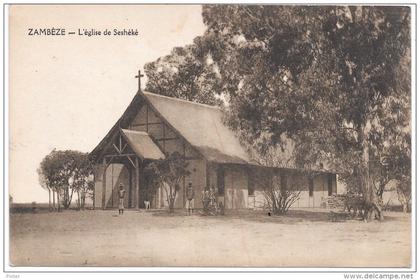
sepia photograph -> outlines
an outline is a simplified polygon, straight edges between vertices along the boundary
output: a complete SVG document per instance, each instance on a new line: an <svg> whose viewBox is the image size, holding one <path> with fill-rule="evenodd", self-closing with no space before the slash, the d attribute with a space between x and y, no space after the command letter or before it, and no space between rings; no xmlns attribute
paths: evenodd
<svg viewBox="0 0 420 280"><path fill-rule="evenodd" d="M23 269L74 268L82 270L165 268L242 269L359 269L408 271L416 267L415 220L415 167L412 128L415 124L413 47L416 6L410 5L360 4L320 5L298 4L231 4L128 4L124 5L80 4L5 4L7 27L7 80L8 122L7 169L8 183L5 187L6 239L5 264L11 271Z"/></svg>

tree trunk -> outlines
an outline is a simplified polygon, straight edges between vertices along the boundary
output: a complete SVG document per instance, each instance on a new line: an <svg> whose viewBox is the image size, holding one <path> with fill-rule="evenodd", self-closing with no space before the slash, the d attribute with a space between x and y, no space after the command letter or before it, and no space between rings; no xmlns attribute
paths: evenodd
<svg viewBox="0 0 420 280"><path fill-rule="evenodd" d="M364 220L371 220L375 216L379 221L383 220L383 216L381 207L380 200L377 193L374 188L374 184L372 183L370 178L369 163L369 143L366 138L367 132L366 126L360 128L358 132L359 140L362 146L362 153L361 164L359 172L361 187L362 192L365 203L365 207Z"/></svg>
<svg viewBox="0 0 420 280"><path fill-rule="evenodd" d="M77 207L79 211L81 208L80 193L80 191L77 191Z"/></svg>
<svg viewBox="0 0 420 280"><path fill-rule="evenodd" d="M66 187L66 191L65 193L66 195L64 200L63 201L64 208L67 209L69 208L71 202L70 201L70 192L69 187Z"/></svg>
<svg viewBox="0 0 420 280"><path fill-rule="evenodd" d="M176 188L173 194L172 191L172 189L170 189L171 195L170 193L169 206L170 213L174 213L174 206L177 193Z"/></svg>
<svg viewBox="0 0 420 280"><path fill-rule="evenodd" d="M57 196L57 202L58 212L62 211L61 210L60 200L60 196L59 191L56 192Z"/></svg>
<svg viewBox="0 0 420 280"><path fill-rule="evenodd" d="M49 211L53 210L51 208L51 190L52 189L48 188L49 200Z"/></svg>
<svg viewBox="0 0 420 280"><path fill-rule="evenodd" d="M53 188L53 194L52 192L53 198L53 210L56 211L56 205L55 196L55 192Z"/></svg>
<svg viewBox="0 0 420 280"><path fill-rule="evenodd" d="M63 194L62 198L63 204L64 209L66 209L67 194L67 188L64 188L63 190Z"/></svg>
<svg viewBox="0 0 420 280"><path fill-rule="evenodd" d="M69 188L66 188L66 196L64 202L63 200L64 208L67 209L68 209L70 205L69 192Z"/></svg>
<svg viewBox="0 0 420 280"><path fill-rule="evenodd" d="M409 211L410 207L410 199L406 194L404 191L405 190L400 189L400 186L397 187L397 191L398 199L399 201L402 206L402 209L404 213L407 213Z"/></svg>
<svg viewBox="0 0 420 280"><path fill-rule="evenodd" d="M68 209L70 207L72 200L72 199L74 192L74 188L72 188L71 193L69 196L68 205Z"/></svg>
<svg viewBox="0 0 420 280"><path fill-rule="evenodd" d="M80 195L80 207L83 211L84 209L84 190L81 190Z"/></svg>
<svg viewBox="0 0 420 280"><path fill-rule="evenodd" d="M169 202L169 212L172 213L174 212L174 198L172 197L170 197Z"/></svg>
<svg viewBox="0 0 420 280"><path fill-rule="evenodd" d="M409 204L410 204L408 199L404 196L400 196L399 199L400 202L402 206L403 213L407 213L409 210Z"/></svg>
<svg viewBox="0 0 420 280"><path fill-rule="evenodd" d="M74 191L73 187L70 194L70 188L71 187L67 186L64 188L63 199L63 206L65 209L69 209L71 204L73 193L74 195Z"/></svg>

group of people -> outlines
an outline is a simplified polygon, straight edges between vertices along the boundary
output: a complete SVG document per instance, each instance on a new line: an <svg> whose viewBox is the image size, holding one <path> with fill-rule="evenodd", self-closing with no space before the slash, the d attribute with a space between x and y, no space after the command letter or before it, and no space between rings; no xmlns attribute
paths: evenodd
<svg viewBox="0 0 420 280"><path fill-rule="evenodd" d="M203 193L203 206L204 214L209 215L223 215L224 213L224 207L222 201L218 202L217 197L216 189L212 186L213 187L207 188L205 189Z"/></svg>
<svg viewBox="0 0 420 280"><path fill-rule="evenodd" d="M222 214L223 209L223 203L218 203L217 201L215 188L213 186L210 188L206 188L203 192L202 201L205 214ZM194 210L194 202L195 192L191 182L187 186L186 195L187 200L186 203L187 215L193 214ZM122 215L124 212L124 199L126 191L124 190L124 186L120 183L120 188L118 192L119 204L118 203L119 209L119 215Z"/></svg>
<svg viewBox="0 0 420 280"><path fill-rule="evenodd" d="M187 203L186 207L188 212L188 216L192 214L194 209L194 198L195 194L191 181L188 185L186 193L187 199ZM124 199L126 191L125 190L123 184L120 184L118 194L119 201L118 206L119 215L123 215L124 213ZM150 204L148 205L145 204L147 209L148 207L150 210Z"/></svg>
<svg viewBox="0 0 420 280"><path fill-rule="evenodd" d="M204 214L209 215L219 215L224 214L224 206L222 202L217 202L217 195L216 190L213 186L209 188L205 188L202 194L202 199ZM186 195L187 201L186 203L187 215L191 215L194 210L194 200L195 192L193 188L192 183L189 183L186 191Z"/></svg>

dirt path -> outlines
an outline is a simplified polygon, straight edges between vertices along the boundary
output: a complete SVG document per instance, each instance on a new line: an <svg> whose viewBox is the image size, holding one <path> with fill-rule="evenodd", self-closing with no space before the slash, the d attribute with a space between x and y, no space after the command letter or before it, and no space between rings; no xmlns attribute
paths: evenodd
<svg viewBox="0 0 420 280"><path fill-rule="evenodd" d="M142 213L130 211L121 216L112 211L70 211L61 213L13 214L11 220L10 258L13 265L20 266L258 266L281 267L406 267L410 266L411 250L410 216L399 213L386 213L386 221L382 223L375 222L369 223L354 221L335 223L329 222L326 214L293 210L289 217L267 217L260 213L252 213L226 216L222 218L194 216L169 216L159 213Z"/></svg>

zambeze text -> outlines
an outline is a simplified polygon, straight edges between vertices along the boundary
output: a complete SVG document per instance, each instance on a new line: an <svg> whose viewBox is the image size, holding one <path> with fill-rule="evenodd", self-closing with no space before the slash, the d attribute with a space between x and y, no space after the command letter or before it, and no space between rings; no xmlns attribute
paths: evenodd
<svg viewBox="0 0 420 280"><path fill-rule="evenodd" d="M66 35L66 30L63 28L28 28L28 35L31 36L62 36Z"/></svg>

